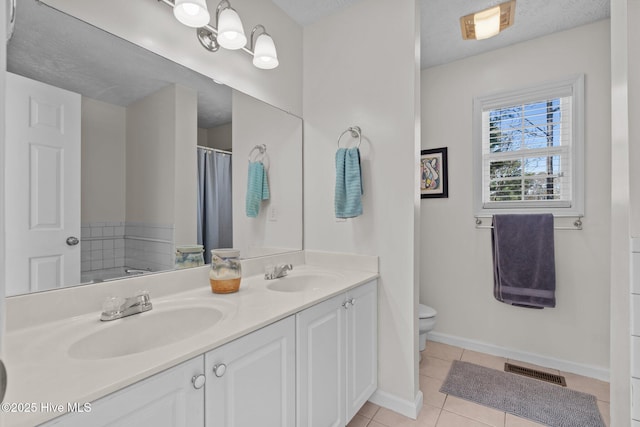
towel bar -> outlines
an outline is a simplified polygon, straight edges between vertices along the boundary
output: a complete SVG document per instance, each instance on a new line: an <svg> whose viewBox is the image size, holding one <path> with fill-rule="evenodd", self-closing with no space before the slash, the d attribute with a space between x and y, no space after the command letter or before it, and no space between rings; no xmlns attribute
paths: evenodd
<svg viewBox="0 0 640 427"><path fill-rule="evenodd" d="M264 157L264 156L266 152L267 148L265 144L261 144L254 146L254 148L250 151L248 157L250 163L252 160L252 155L255 150L258 150L259 153L253 161L256 161Z"/></svg>
<svg viewBox="0 0 640 427"><path fill-rule="evenodd" d="M361 128L358 126L352 126L354 127L350 127L346 130L341 133L338 139L337 145L340 147L340 141L343 136L348 132L350 132L352 137L354 138L358 138L359 139L358 143L356 147L359 148L361 144L362 140L362 135Z"/></svg>
<svg viewBox="0 0 640 427"><path fill-rule="evenodd" d="M578 216L574 222L572 227L564 226L554 226L554 230L583 230L582 216ZM494 229L493 225L481 225L484 223L480 217L475 217L476 229Z"/></svg>

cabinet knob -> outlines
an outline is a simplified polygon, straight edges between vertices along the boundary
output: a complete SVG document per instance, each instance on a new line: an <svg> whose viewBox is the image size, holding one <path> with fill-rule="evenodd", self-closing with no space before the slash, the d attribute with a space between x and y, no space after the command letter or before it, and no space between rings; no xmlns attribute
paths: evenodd
<svg viewBox="0 0 640 427"><path fill-rule="evenodd" d="M349 301L352 306L355 305L356 300L355 298L351 298Z"/></svg>
<svg viewBox="0 0 640 427"><path fill-rule="evenodd" d="M205 375L201 374L197 375L192 377L192 383L195 389L201 389L204 385L206 381L206 379Z"/></svg>
<svg viewBox="0 0 640 427"><path fill-rule="evenodd" d="M347 309L351 306L351 302L348 300L346 301L341 305L345 308L346 309Z"/></svg>
<svg viewBox="0 0 640 427"><path fill-rule="evenodd" d="M213 372L216 376L217 377L221 377L225 374L226 370L226 365L224 364L218 364L213 367Z"/></svg>

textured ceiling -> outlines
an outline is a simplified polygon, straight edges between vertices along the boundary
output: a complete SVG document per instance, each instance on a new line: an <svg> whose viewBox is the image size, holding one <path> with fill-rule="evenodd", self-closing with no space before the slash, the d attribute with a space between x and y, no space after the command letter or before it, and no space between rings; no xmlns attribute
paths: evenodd
<svg viewBox="0 0 640 427"><path fill-rule="evenodd" d="M198 92L198 127L209 128L231 121L231 88L216 84L209 78L94 27L33 0L18 2L15 32L8 45L7 58L7 69L12 72L78 93L84 96L112 104L126 106L172 83L176 83L192 88Z"/></svg>
<svg viewBox="0 0 640 427"><path fill-rule="evenodd" d="M463 58L589 23L609 17L609 0L516 0L515 25L493 38L481 41L461 39L459 17L502 3L506 0L421 0L421 68L426 68ZM344 8L360 0L271 0L302 26L307 25ZM389 8L393 7L393 1L388 1Z"/></svg>

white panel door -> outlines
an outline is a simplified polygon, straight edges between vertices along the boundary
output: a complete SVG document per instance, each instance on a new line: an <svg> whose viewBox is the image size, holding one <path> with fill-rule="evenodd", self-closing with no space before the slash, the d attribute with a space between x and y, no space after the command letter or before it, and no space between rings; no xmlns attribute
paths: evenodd
<svg viewBox="0 0 640 427"><path fill-rule="evenodd" d="M205 418L207 427L295 427L295 317L289 317L234 341L210 352L205 355L206 387L206 413Z"/></svg>
<svg viewBox="0 0 640 427"><path fill-rule="evenodd" d="M6 99L6 170L5 174L6 210L6 286L8 295L58 288L80 282L80 245L66 240L71 237L80 238L80 183L81 99L80 95L13 74L7 72Z"/></svg>
<svg viewBox="0 0 640 427"><path fill-rule="evenodd" d="M202 355L96 401L91 404L90 412L68 414L43 425L43 427L195 427L204 427L204 387L196 389L192 381L193 378L204 374Z"/></svg>
<svg viewBox="0 0 640 427"><path fill-rule="evenodd" d="M297 414L297 427L342 427L346 425L345 406L345 321L346 311L343 305L346 297L342 294L296 314L297 380L298 389Z"/></svg>
<svg viewBox="0 0 640 427"><path fill-rule="evenodd" d="M377 282L373 281L348 292L346 299L349 303L346 313L347 319L346 323L347 327L346 337L347 355L346 371L347 375L347 424L377 389Z"/></svg>

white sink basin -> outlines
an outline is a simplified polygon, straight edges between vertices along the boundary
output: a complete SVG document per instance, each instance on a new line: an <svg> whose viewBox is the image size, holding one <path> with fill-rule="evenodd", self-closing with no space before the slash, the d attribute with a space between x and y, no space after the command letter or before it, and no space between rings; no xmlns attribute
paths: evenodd
<svg viewBox="0 0 640 427"><path fill-rule="evenodd" d="M267 288L274 291L283 292L299 292L319 290L324 286L339 279L341 276L336 274L322 273L303 273L297 274L295 273L288 276L271 281L267 284Z"/></svg>
<svg viewBox="0 0 640 427"><path fill-rule="evenodd" d="M223 312L213 307L198 306L192 307L166 308L133 315L125 318L101 323L97 331L74 342L68 349L69 356L76 359L94 360L111 358L129 355L150 350L177 342L188 338L212 327L223 318Z"/></svg>

